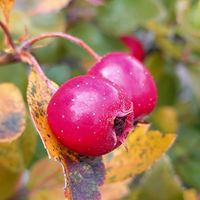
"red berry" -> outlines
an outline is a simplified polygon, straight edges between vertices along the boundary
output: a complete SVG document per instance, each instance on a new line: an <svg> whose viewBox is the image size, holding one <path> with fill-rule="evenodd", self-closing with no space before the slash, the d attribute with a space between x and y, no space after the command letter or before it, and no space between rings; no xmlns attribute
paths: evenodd
<svg viewBox="0 0 200 200"><path fill-rule="evenodd" d="M139 40L140 39L135 38L137 37L131 36L125 36L127 35L123 36L120 38L123 43L130 49L131 53L131 55L138 59L138 60L143 61L145 54L145 52L143 46Z"/></svg>
<svg viewBox="0 0 200 200"><path fill-rule="evenodd" d="M91 156L99 156L108 153L120 145L127 136L128 132L132 127L133 115L133 106L125 91L121 88L108 80L92 76L86 75L74 78L63 84L53 96L49 103L47 110L49 124L53 132L61 143L70 149L82 155Z"/></svg>
<svg viewBox="0 0 200 200"><path fill-rule="evenodd" d="M134 113L134 118L140 118L150 113L154 108L156 104L157 100L157 91L155 83L153 78L147 68L139 61L135 58L127 54L118 52L114 52L106 55L97 63L92 67L88 73L91 75L103 77L113 82L121 87L125 89L125 90L129 96L133 103Z"/></svg>

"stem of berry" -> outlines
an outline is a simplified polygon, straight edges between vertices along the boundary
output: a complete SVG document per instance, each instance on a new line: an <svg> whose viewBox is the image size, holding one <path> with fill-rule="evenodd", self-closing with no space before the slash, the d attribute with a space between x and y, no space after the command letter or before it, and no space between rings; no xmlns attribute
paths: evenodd
<svg viewBox="0 0 200 200"><path fill-rule="evenodd" d="M46 76L41 68L41 67L37 61L34 56L32 56L29 52L25 51L21 51L19 54L19 56L22 62L23 61L25 63L26 63L32 66L32 67L37 73L41 75L41 76L45 81L48 80Z"/></svg>
<svg viewBox="0 0 200 200"><path fill-rule="evenodd" d="M24 50L28 49L31 46L35 43L41 40L48 38L55 38L53 37L61 38L65 39L74 43L81 47L96 60L100 60L101 57L90 47L84 42L82 40L71 35L60 32L55 32L51 33L45 33L35 37L29 39L23 42L20 48Z"/></svg>

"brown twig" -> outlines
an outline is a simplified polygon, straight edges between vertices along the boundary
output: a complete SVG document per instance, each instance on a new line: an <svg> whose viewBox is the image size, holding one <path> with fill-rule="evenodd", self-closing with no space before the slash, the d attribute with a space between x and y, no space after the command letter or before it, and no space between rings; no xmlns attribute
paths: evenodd
<svg viewBox="0 0 200 200"><path fill-rule="evenodd" d="M0 26L2 29L4 33L6 38L9 45L9 47L12 47L10 48L15 49L15 46L9 31L7 26L1 21L0 22Z"/></svg>
<svg viewBox="0 0 200 200"><path fill-rule="evenodd" d="M32 38L23 42L20 48L25 50L29 48L35 43L41 40L48 38L54 38L52 37L62 38L70 41L78 45L88 52L94 59L99 60L100 60L101 57L95 52L84 42L82 40L75 37L71 35L60 32L55 32L53 33L45 33L38 36Z"/></svg>
<svg viewBox="0 0 200 200"><path fill-rule="evenodd" d="M10 63L14 63L19 61L19 57L14 53L9 53L3 52L1 53L0 54L0 66L3 65L9 64Z"/></svg>

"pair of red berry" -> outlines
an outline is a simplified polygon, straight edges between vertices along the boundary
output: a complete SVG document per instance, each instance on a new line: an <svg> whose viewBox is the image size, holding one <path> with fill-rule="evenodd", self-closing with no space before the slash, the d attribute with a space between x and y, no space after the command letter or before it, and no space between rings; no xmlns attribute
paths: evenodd
<svg viewBox="0 0 200 200"><path fill-rule="evenodd" d="M117 53L110 53L101 58L101 60L92 67L86 75L76 77L63 84L54 95L50 101L47 109L49 125L60 142L70 149L82 155L91 156L99 156L107 153L118 147L126 138L129 131L133 128L133 124L136 119L139 119L148 114L154 109L157 99L157 92L155 83L150 73L142 63L135 58L125 53L115 52Z"/></svg>

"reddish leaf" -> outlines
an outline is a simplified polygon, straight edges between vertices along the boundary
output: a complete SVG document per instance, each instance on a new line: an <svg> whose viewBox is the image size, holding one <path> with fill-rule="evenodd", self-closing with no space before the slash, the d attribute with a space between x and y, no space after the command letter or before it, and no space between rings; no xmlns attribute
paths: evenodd
<svg viewBox="0 0 200 200"><path fill-rule="evenodd" d="M25 128L25 107L22 96L18 88L13 84L7 83L2 83L4 84L0 84L0 133L0 142L10 142L18 138L23 132Z"/></svg>
<svg viewBox="0 0 200 200"><path fill-rule="evenodd" d="M65 195L67 199L77 200L84 196L91 200L100 198L100 194L98 191L98 186L103 182L104 176L104 166L100 158L96 159L82 158L78 155L65 147L58 141L50 129L47 120L47 115L46 111L48 103L51 97L57 89L58 87L57 85L45 77L38 73L37 74L33 69L29 77L29 82L27 96L29 107L33 120L42 140L45 147L48 153L50 158L54 158L62 164L65 175L65 182L66 180L65 189Z"/></svg>
<svg viewBox="0 0 200 200"><path fill-rule="evenodd" d="M41 1L37 0L34 0L35 7L30 9L29 13L32 15L38 14L41 13L48 13L61 10L63 8L69 4L71 0L56 0L58 1L46 0Z"/></svg>
<svg viewBox="0 0 200 200"><path fill-rule="evenodd" d="M42 159L35 163L33 167L31 168L30 173L29 180L27 185L30 192L30 198L28 199L34 200L38 199L36 200L44 199L44 197L49 200L64 199L64 196L62 187L64 183L64 180L61 166L57 163L48 159ZM39 172L43 171L42 172L42 173ZM37 175L40 174L40 176Z"/></svg>

